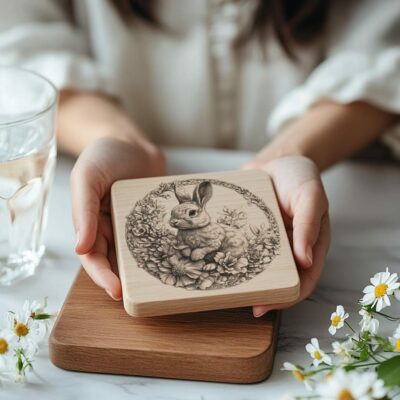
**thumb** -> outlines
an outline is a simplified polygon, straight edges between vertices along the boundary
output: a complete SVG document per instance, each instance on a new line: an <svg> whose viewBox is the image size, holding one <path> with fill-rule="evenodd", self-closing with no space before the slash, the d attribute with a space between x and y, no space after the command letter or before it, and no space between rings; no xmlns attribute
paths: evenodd
<svg viewBox="0 0 400 400"><path fill-rule="evenodd" d="M328 202L321 183L316 181L305 184L307 185L296 200L293 210L293 249L295 257L299 264L305 268L310 267L313 263L313 248L319 237L321 226L321 222L328 211Z"/></svg>
<svg viewBox="0 0 400 400"><path fill-rule="evenodd" d="M82 255L88 253L92 248L96 240L101 197L99 191L95 188L96 181L90 171L84 167L80 161L78 160L71 174L72 211L73 217L73 221L76 233L76 245L75 249L76 253Z"/></svg>

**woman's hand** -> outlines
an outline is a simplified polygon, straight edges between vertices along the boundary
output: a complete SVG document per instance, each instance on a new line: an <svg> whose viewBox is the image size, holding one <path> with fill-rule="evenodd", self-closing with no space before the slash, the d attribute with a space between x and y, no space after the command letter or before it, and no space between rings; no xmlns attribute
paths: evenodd
<svg viewBox="0 0 400 400"><path fill-rule="evenodd" d="M300 298L294 303L300 302L312 293L321 275L330 240L330 231L328 209L328 201L320 177L318 169L310 159L302 156L288 156L268 161L264 161L258 158L244 165L244 169L261 169L267 172L272 178L288 235L291 242L294 255L299 270L301 290L300 288ZM286 304L258 305L253 307L254 316L258 317L273 309L280 309L287 308L295 303Z"/></svg>
<svg viewBox="0 0 400 400"><path fill-rule="evenodd" d="M110 211L110 187L116 180L123 179L165 175L165 161L161 151L145 140L132 141L112 138L103 138L95 141L84 150L79 157L72 171L71 176L73 221L76 232L76 251L80 256L81 263L89 275L97 285L103 288L114 299L119 301L122 297L121 285L117 274L116 261Z"/></svg>

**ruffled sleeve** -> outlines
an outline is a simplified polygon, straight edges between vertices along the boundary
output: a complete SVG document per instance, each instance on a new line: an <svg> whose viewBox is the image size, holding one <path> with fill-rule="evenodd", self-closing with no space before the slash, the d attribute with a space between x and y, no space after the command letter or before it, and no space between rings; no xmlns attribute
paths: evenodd
<svg viewBox="0 0 400 400"><path fill-rule="evenodd" d="M294 119L299 117L312 106L321 101L329 100L344 104L356 101L364 101L388 111L400 114L400 2L393 0L382 2L364 0L351 2L333 2L336 8L332 12L328 28L328 39L326 56L325 60L314 70L306 81L283 98L271 114L267 125L268 133L273 134L278 132L288 123ZM391 146L400 157L400 125L391 128L384 136L383 140Z"/></svg>
<svg viewBox="0 0 400 400"><path fill-rule="evenodd" d="M0 65L17 65L40 73L49 79L59 88L77 88L85 90L100 90L113 94L113 82L91 56L86 35L72 21L72 17L68 11L70 2L62 0L0 0Z"/></svg>

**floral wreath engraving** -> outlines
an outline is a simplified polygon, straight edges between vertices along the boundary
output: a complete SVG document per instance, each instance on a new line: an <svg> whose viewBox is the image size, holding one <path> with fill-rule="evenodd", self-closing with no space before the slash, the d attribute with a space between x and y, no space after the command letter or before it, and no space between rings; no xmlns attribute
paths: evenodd
<svg viewBox="0 0 400 400"><path fill-rule="evenodd" d="M279 254L280 244L280 234L277 222L272 212L262 200L248 190L234 184L214 179L188 179L161 184L136 203L127 218L125 231L127 245L139 268L142 268L165 284L190 290L205 290L226 288L246 282L265 270L266 266ZM213 185L219 186L232 190L243 197L248 207L258 207L267 221L257 225L249 224L246 211L223 206L216 221L207 212L206 204L212 197ZM175 197L178 203L169 213L164 202ZM187 191L185 186L196 185L191 196Z"/></svg>

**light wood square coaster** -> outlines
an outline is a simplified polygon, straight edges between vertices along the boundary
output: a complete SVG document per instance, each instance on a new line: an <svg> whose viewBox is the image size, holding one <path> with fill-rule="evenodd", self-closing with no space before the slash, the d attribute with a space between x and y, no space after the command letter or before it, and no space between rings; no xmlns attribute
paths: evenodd
<svg viewBox="0 0 400 400"><path fill-rule="evenodd" d="M299 278L271 180L263 171L252 170L125 180L116 182L111 189L113 223L119 272L123 289L124 306L128 314L143 317L238 307L260 304L270 304L295 301L299 294Z"/></svg>

